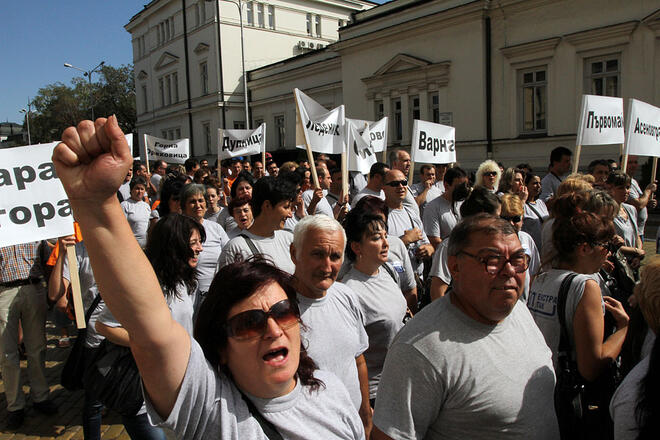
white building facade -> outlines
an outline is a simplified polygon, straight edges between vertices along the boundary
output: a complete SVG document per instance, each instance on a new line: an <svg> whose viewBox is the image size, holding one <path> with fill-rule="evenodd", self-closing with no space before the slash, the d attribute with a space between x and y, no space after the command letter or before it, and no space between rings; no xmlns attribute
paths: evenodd
<svg viewBox="0 0 660 440"><path fill-rule="evenodd" d="M137 109L137 132L142 147L142 135L146 134L169 139L190 138L193 157L212 157L216 155L217 132L219 128L246 128L242 72L239 9L234 1L174 0L153 0L131 19L125 28L132 35ZM374 3L362 0L266 0L260 1L241 1L244 33L245 69L251 70L327 46L338 39L338 28L347 24L353 12L374 7Z"/></svg>
<svg viewBox="0 0 660 440"><path fill-rule="evenodd" d="M340 40L321 50L250 71L248 80L253 118L273 124L278 121L285 129L268 136L279 136L273 147L287 149L295 147L295 106L292 91L296 86L328 108L345 104L347 117L375 120L388 115L390 122L388 139L390 146L410 146L413 120L420 119L456 126L458 158L463 166L472 169L489 156L509 166L527 161L543 176L548 163L550 150L560 145L574 149L582 94L597 94L639 99L660 107L660 1L598 0L504 0L497 2L482 0L395 0L386 4L356 13L351 23L340 29ZM620 145L602 147L583 147L580 163L582 169L595 158L618 158Z"/></svg>

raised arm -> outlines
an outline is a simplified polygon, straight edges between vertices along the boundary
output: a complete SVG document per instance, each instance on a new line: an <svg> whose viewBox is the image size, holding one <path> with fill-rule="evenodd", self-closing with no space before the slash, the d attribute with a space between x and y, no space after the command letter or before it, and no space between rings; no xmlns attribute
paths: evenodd
<svg viewBox="0 0 660 440"><path fill-rule="evenodd" d="M190 351L190 340L186 331L172 318L156 277L149 262L134 237L115 195L132 163L130 151L115 116L100 118L95 121L84 121L63 131L62 141L54 150L53 161L83 234L99 289L106 304L130 336L131 346L146 389L155 408L162 417L167 417L173 406L186 369Z"/></svg>

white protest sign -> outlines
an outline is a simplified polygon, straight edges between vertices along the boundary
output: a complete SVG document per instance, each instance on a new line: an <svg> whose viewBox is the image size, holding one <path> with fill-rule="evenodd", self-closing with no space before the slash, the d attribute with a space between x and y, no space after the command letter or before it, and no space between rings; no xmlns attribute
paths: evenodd
<svg viewBox="0 0 660 440"><path fill-rule="evenodd" d="M147 160L162 160L169 163L184 163L190 156L189 139L167 140L144 134L145 143L145 147L147 151Z"/></svg>
<svg viewBox="0 0 660 440"><path fill-rule="evenodd" d="M371 143L371 136L370 129L368 125L368 121L351 120L346 118L347 145L348 161L348 171L357 171L364 174L368 173L372 165L377 162L376 155ZM357 127L353 121L363 122L362 127Z"/></svg>
<svg viewBox="0 0 660 440"><path fill-rule="evenodd" d="M56 173L52 158L53 150L58 142L13 148L0 149L0 246L7 246L74 234L73 219L67 195Z"/></svg>
<svg viewBox="0 0 660 440"><path fill-rule="evenodd" d="M579 121L576 145L593 145L622 144L624 140L623 98L592 95L583 95L582 100L581 116Z"/></svg>
<svg viewBox="0 0 660 440"><path fill-rule="evenodd" d="M331 110L326 109L304 93L297 89L294 89L299 118L296 133L297 137L296 142L299 145L304 143L310 147L312 151L320 153L333 154L341 154L344 149L345 142L344 127L344 106L342 105ZM305 139L298 139L302 135Z"/></svg>
<svg viewBox="0 0 660 440"><path fill-rule="evenodd" d="M356 119L345 118L347 125L349 121L361 132L367 123L368 124L370 136L370 144L374 152L381 152L387 149L387 137L388 117L384 117L378 121L371 121Z"/></svg>
<svg viewBox="0 0 660 440"><path fill-rule="evenodd" d="M253 130L229 130L218 129L218 136L219 141L218 152L218 156L220 160L226 159L234 157L258 154L265 150L266 142L266 126L263 122L259 127Z"/></svg>
<svg viewBox="0 0 660 440"><path fill-rule="evenodd" d="M629 118L626 134L626 154L645 156L660 156L660 108L651 105L635 99L630 99L628 116Z"/></svg>
<svg viewBox="0 0 660 440"><path fill-rule="evenodd" d="M416 163L421 163L442 164L456 162L455 141L455 128L450 126L443 125L420 120L414 120L412 141L411 146L411 160Z"/></svg>

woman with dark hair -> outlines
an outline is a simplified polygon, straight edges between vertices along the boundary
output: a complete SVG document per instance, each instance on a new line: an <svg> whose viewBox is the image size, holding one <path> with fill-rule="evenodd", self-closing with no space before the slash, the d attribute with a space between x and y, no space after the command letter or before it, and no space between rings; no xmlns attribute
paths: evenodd
<svg viewBox="0 0 660 440"><path fill-rule="evenodd" d="M229 242L229 238L224 230L217 223L205 220L204 216L206 213L206 201L204 196L205 186L198 184L188 184L182 189L180 197L181 207L183 214L198 222L205 231L206 238L204 248L199 257L197 277L198 285L195 294L194 304L195 310L197 310L210 286L211 282L216 271L218 260L223 247Z"/></svg>
<svg viewBox="0 0 660 440"><path fill-rule="evenodd" d="M525 178L525 183L528 193L528 197L524 207L524 214L522 230L531 235L540 253L542 254L542 228L543 224L549 217L549 211L544 201L539 198L542 189L541 178L533 173L528 173Z"/></svg>
<svg viewBox="0 0 660 440"><path fill-rule="evenodd" d="M166 217L169 213L181 213L179 197L182 189L185 185L185 178L177 173L169 173L162 181L161 185L160 202L157 208L152 211L151 219L151 226L160 218Z"/></svg>
<svg viewBox="0 0 660 440"><path fill-rule="evenodd" d="M654 337L653 347L650 353L628 374L614 394L609 408L614 424L614 440L647 440L656 439L660 430L660 339L656 336L660 328L660 258L656 257L641 269L640 282L635 288L635 297L646 322Z"/></svg>
<svg viewBox="0 0 660 440"><path fill-rule="evenodd" d="M408 305L399 285L399 277L395 270L387 263L388 253L387 226L380 215L355 209L348 212L344 225L347 237L346 256L353 263L353 267L340 281L356 292L364 314L364 325L369 338L369 348L364 352L369 378L369 395L372 408L374 405L381 374L388 348L403 324Z"/></svg>
<svg viewBox="0 0 660 440"><path fill-rule="evenodd" d="M229 204L228 209L238 226L228 233L229 238L231 239L241 234L251 226L254 220L250 203L251 201L251 197L247 196L237 198L233 198Z"/></svg>
<svg viewBox="0 0 660 440"><path fill-rule="evenodd" d="M204 218L213 222L217 222L218 217L221 213L224 208L220 204L220 196L221 192L218 187L216 183L218 179L212 178L207 178L204 183L205 189L205 197L207 209Z"/></svg>
<svg viewBox="0 0 660 440"><path fill-rule="evenodd" d="M231 193L231 199L246 197L252 197L252 191L255 181L252 175L246 171L241 171L231 185L230 195ZM217 222L228 234L233 232L238 227L234 218L230 210L222 210L217 218Z"/></svg>
<svg viewBox="0 0 660 440"><path fill-rule="evenodd" d="M524 203L528 197L528 191L525 182L525 172L521 169L510 167L505 170L500 181L498 189L498 194L503 194L510 193L518 196Z"/></svg>
<svg viewBox="0 0 660 440"><path fill-rule="evenodd" d="M588 403L598 407L586 416L597 420L606 436L608 430L606 408L613 391L613 379L610 368L620 352L626 335L629 318L620 302L608 296L603 296L595 276L609 255L610 244L615 235L614 227L610 219L577 209L573 216L556 217L553 232L553 245L559 257L553 260L552 269L536 276L531 287L528 306L536 322L553 354L553 362L558 376L565 371L566 366L571 366L575 374L586 387ZM566 401L555 406L563 435L570 427L566 424L573 410ZM560 352L560 338L561 328L559 310L561 304L565 304L563 317L569 349ZM611 334L605 332L605 312L612 314L616 330ZM566 287L565 302L559 299L560 288L568 276L574 277Z"/></svg>
<svg viewBox="0 0 660 440"><path fill-rule="evenodd" d="M147 186L146 179L141 176L136 176L131 181L129 185L130 189L130 198L121 202L121 206L132 230L135 237L142 248L146 245L147 237L147 233L151 211L149 204L144 201L144 197Z"/></svg>
<svg viewBox="0 0 660 440"><path fill-rule="evenodd" d="M194 439L228 438L239 439L264 439L269 431L278 430L284 438L364 439L364 427L344 385L330 373L314 372L314 377L324 383L325 388L305 373L305 364L299 371L301 345L300 328L294 303L295 293L284 274L264 263L246 262L232 264L221 270L213 283L208 303L203 304L196 335L200 338L210 359L205 358L203 349L172 316L151 265L134 238L115 195L131 163L131 153L115 117L86 121L66 130L54 153L54 163L85 237L95 275L107 305L128 333L130 346L140 373L150 420L174 429L177 438ZM229 376L217 368L225 364ZM85 150L85 160L80 159Z"/></svg>
<svg viewBox="0 0 660 440"><path fill-rule="evenodd" d="M629 204L625 203L630 193L631 179L627 174L621 171L613 171L609 175L605 183L606 188L609 193L620 206L618 213L614 219L614 224L618 235L624 240L624 244L620 249L633 269L637 269L645 254L639 232L637 228L637 213L636 208Z"/></svg>

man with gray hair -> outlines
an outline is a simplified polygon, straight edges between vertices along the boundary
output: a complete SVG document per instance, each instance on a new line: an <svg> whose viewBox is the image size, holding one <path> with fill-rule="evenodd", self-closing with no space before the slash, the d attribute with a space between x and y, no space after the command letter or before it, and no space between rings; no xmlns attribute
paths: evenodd
<svg viewBox="0 0 660 440"><path fill-rule="evenodd" d="M525 305L519 301L529 260L512 225L504 220L488 214L478 214L465 219L454 228L450 236L448 265L453 279L453 290L430 304L402 329L388 351L377 395L372 439L491 439L495 438L532 439L558 439L559 435L553 400L555 379L551 353Z"/></svg>
<svg viewBox="0 0 660 440"><path fill-rule="evenodd" d="M372 412L369 401L369 389L367 369L363 353L368 347L368 336L364 327L364 318L355 293L345 285L335 281L343 261L346 238L344 230L336 220L324 215L310 215L303 218L295 227L293 241L290 248L291 258L295 265L295 280L301 318L305 325L301 330L301 336L307 352L320 368L331 372L340 378L348 390L352 400L362 419L367 433L370 431Z"/></svg>
<svg viewBox="0 0 660 440"><path fill-rule="evenodd" d="M410 154L406 150L399 148L389 151L389 157L390 165L392 170L400 170L407 179L408 177L412 163ZM403 203L414 211L415 211L417 215L421 217L420 210L413 194L411 187L407 184L406 189L407 189Z"/></svg>

